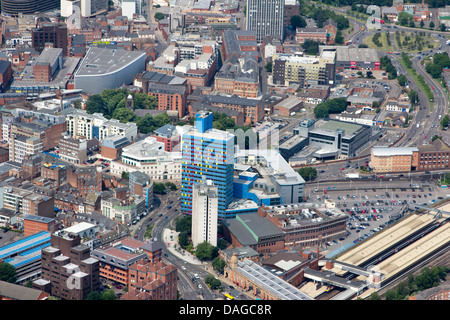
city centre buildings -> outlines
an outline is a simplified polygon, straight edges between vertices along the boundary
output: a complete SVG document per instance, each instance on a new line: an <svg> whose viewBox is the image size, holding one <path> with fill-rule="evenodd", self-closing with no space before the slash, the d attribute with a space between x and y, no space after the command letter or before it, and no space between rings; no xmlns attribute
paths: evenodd
<svg viewBox="0 0 450 320"><path fill-rule="evenodd" d="M192 214L193 206L192 202L193 196L193 188L195 184L202 183L211 180L218 189L218 212L219 218L225 218L225 211L231 202L233 197L234 151L234 135L230 133L212 128L213 114L209 112L202 112L197 115L195 127L192 128L182 136L182 165L181 212L188 214Z"/></svg>

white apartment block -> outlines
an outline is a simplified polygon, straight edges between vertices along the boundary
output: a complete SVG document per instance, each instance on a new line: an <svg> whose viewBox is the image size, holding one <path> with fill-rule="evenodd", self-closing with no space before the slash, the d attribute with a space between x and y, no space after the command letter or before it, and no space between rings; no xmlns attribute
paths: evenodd
<svg viewBox="0 0 450 320"><path fill-rule="evenodd" d="M117 176L121 176L122 172L129 172L140 171L146 174L153 180L174 180L181 181L181 175L182 169L181 165L182 161L182 156L181 152L166 152L164 149L164 143L156 141L156 138L152 137L146 137L148 138L132 144L122 149L122 159L118 161L112 161L110 165L110 173Z"/></svg>
<svg viewBox="0 0 450 320"><path fill-rule="evenodd" d="M137 131L138 131L136 123L122 123L118 120L114 119L107 120L101 113L88 114L86 111L77 109L71 108L64 110L67 122L67 132L69 132L71 136L77 139L83 137L89 140L96 138L101 141L108 136L118 135L127 137L129 141L134 141L137 135Z"/></svg>
<svg viewBox="0 0 450 320"><path fill-rule="evenodd" d="M218 187L214 185L211 180L207 180L206 183L193 185L192 212L192 240L194 248L199 244L206 241L212 245L217 247L217 235L218 213Z"/></svg>

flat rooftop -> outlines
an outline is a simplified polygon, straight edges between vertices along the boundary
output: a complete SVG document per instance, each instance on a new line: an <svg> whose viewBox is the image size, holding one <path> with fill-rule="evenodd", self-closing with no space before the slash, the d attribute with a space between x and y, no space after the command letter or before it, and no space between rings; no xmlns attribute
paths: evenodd
<svg viewBox="0 0 450 320"><path fill-rule="evenodd" d="M320 120L316 122L316 126L314 130L313 131L318 130L316 129L327 131L335 132L338 130L344 130L345 132L345 136L349 136L354 134L364 126L347 122L333 120L323 121Z"/></svg>
<svg viewBox="0 0 450 320"><path fill-rule="evenodd" d="M375 62L379 62L380 60L378 52L376 49L368 48L350 48L345 46L341 46L336 48L336 61L352 61Z"/></svg>
<svg viewBox="0 0 450 320"><path fill-rule="evenodd" d="M140 58L146 55L144 52L134 51L130 51L122 49L111 49L94 47L90 47L77 72L76 75L79 76L100 75L114 72L123 68Z"/></svg>

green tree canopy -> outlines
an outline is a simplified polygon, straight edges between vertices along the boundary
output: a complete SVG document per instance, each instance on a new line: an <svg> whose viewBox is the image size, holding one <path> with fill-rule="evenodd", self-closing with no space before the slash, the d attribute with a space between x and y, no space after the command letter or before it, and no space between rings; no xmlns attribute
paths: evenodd
<svg viewBox="0 0 450 320"><path fill-rule="evenodd" d="M298 15L293 15L290 20L291 25L294 29L297 28L304 28L308 25L307 24L304 18Z"/></svg>
<svg viewBox="0 0 450 320"><path fill-rule="evenodd" d="M341 112L346 110L348 105L346 99L344 98L336 98L334 99L330 99L324 102L317 105L314 109L314 111L316 118L326 118L331 114L341 113Z"/></svg>
<svg viewBox="0 0 450 320"><path fill-rule="evenodd" d="M162 183L157 183L155 182L153 186L153 192L156 194L163 194L167 191L165 185Z"/></svg>
<svg viewBox="0 0 450 320"><path fill-rule="evenodd" d="M115 300L117 298L115 293L114 290L110 289L108 290L104 290L101 295L101 300Z"/></svg>
<svg viewBox="0 0 450 320"><path fill-rule="evenodd" d="M198 259L202 261L214 259L218 254L219 249L216 247L205 241L197 245L196 251L195 252Z"/></svg>
<svg viewBox="0 0 450 320"><path fill-rule="evenodd" d="M157 20L161 20L165 18L165 15L164 14L160 12L156 12L154 16L155 19Z"/></svg>
<svg viewBox="0 0 450 320"><path fill-rule="evenodd" d="M190 216L178 217L176 220L175 230L178 232L186 232L187 234L191 234L192 222L192 216L188 215Z"/></svg>
<svg viewBox="0 0 450 320"><path fill-rule="evenodd" d="M298 170L297 171L304 180L307 181L313 180L316 178L317 174L317 169L310 167L303 167Z"/></svg>
<svg viewBox="0 0 450 320"><path fill-rule="evenodd" d="M85 300L102 300L102 296L100 292L96 291L92 291L86 296Z"/></svg>
<svg viewBox="0 0 450 320"><path fill-rule="evenodd" d="M219 257L215 257L212 263L212 267L220 273L223 274L225 266L226 266L226 262L222 259Z"/></svg>
<svg viewBox="0 0 450 320"><path fill-rule="evenodd" d="M15 283L16 281L17 276L16 275L16 271L14 266L8 263L4 262L5 263L0 263L0 279L1 281L5 281L11 283Z"/></svg>
<svg viewBox="0 0 450 320"><path fill-rule="evenodd" d="M403 74L402 74L398 76L397 80L400 86L404 86L403 87L407 85L407 77Z"/></svg>
<svg viewBox="0 0 450 320"><path fill-rule="evenodd" d="M211 289L216 290L220 288L221 288L221 281L217 279L212 275L207 275L205 278L205 282Z"/></svg>

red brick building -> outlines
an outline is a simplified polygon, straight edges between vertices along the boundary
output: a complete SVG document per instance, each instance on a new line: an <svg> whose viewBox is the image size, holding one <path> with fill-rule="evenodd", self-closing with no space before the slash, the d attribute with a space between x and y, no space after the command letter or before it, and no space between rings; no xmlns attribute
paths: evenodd
<svg viewBox="0 0 450 320"><path fill-rule="evenodd" d="M178 115L181 119L186 113L186 104L188 92L187 88L185 86L181 86L169 85L152 82L150 82L148 86L148 94L155 97L157 102L157 110L163 110L178 111Z"/></svg>
<svg viewBox="0 0 450 320"><path fill-rule="evenodd" d="M427 171L445 169L449 168L450 152L450 147L444 143L441 139L436 139L436 140L427 145L422 145L417 147L419 150L417 171Z"/></svg>
<svg viewBox="0 0 450 320"><path fill-rule="evenodd" d="M51 218L46 217L42 217L34 215L26 215L24 218L24 237L26 237L42 231L46 231L52 233L56 231L58 227L58 224L56 220Z"/></svg>
<svg viewBox="0 0 450 320"><path fill-rule="evenodd" d="M330 19L323 23L323 28L319 28L310 25L304 28L297 28L295 38L297 44L301 44L308 40L312 40L323 44L330 45L335 43L335 38L337 31L337 26L335 22Z"/></svg>
<svg viewBox="0 0 450 320"><path fill-rule="evenodd" d="M167 264L161 261L155 262L149 262L144 260L140 260L129 267L129 281L128 283L129 293L122 296L122 300L134 300L136 291L142 292L146 292L148 295L146 300L177 300L177 270L175 266Z"/></svg>

